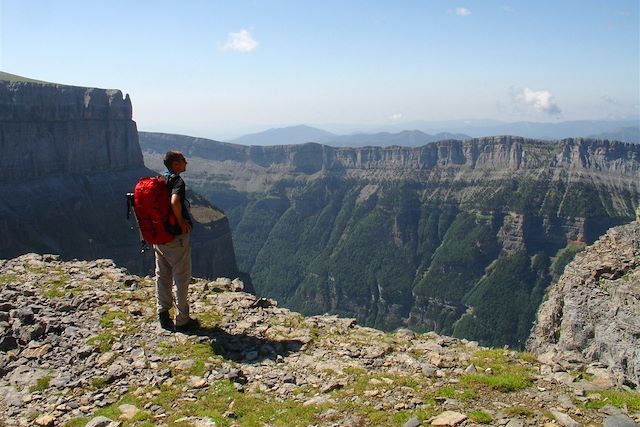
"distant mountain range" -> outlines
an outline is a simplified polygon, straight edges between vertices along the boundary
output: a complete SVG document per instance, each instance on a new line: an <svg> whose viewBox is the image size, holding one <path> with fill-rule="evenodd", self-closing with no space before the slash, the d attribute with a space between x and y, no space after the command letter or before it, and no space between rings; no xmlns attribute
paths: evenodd
<svg viewBox="0 0 640 427"><path fill-rule="evenodd" d="M600 120L568 121L556 123L521 122L510 123L493 120L467 120L463 121L429 122L419 121L390 126L369 132L361 132L345 135L338 135L319 128L304 125L269 129L262 132L245 135L230 141L241 145L288 145L315 142L338 147L389 146L393 145L408 146L419 146L432 142L450 139L462 140L471 138L498 135L514 135L531 138L546 139L559 139L573 137L586 137L615 140L626 142L640 143L640 126L637 120L618 120L614 121Z"/></svg>
<svg viewBox="0 0 640 427"><path fill-rule="evenodd" d="M450 139L467 139L471 136L464 134L456 134L443 132L432 135L418 130L405 130L393 133L389 132L367 133L358 133L350 135L339 135L320 129L304 125L269 129L262 132L246 135L233 140L231 142L244 145L292 145L310 142L314 142L339 147L386 146L398 145L403 146L420 146L432 142Z"/></svg>
<svg viewBox="0 0 640 427"><path fill-rule="evenodd" d="M280 128L273 128L261 132L245 135L230 141L237 144L248 145L290 145L311 142L323 142L336 137L338 135L319 129L303 125Z"/></svg>
<svg viewBox="0 0 640 427"><path fill-rule="evenodd" d="M600 139L619 140L617 141L640 143L640 126L631 126L629 127L624 127L620 128L594 135L592 135L589 137Z"/></svg>

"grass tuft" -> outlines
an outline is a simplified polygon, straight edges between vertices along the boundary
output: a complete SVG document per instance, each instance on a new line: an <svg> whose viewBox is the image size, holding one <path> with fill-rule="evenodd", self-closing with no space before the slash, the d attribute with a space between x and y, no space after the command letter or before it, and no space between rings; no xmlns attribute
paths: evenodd
<svg viewBox="0 0 640 427"><path fill-rule="evenodd" d="M29 392L33 393L34 392L40 392L45 390L49 388L49 385L52 378L51 376L45 376L38 379L35 385L29 387Z"/></svg>
<svg viewBox="0 0 640 427"><path fill-rule="evenodd" d="M640 411L640 392L610 389L610 390L601 391L597 393L600 397L589 402L585 406L590 409L600 409L609 404L621 408L626 408L630 412L635 412Z"/></svg>
<svg viewBox="0 0 640 427"><path fill-rule="evenodd" d="M503 412L508 415L513 417L518 416L524 417L526 418L530 417L534 415L534 412L530 409L526 407L520 406L514 406L506 408L505 408Z"/></svg>
<svg viewBox="0 0 640 427"><path fill-rule="evenodd" d="M493 418L487 413L481 410L475 410L467 413L468 418L474 422L476 423L483 424L490 424L493 420Z"/></svg>
<svg viewBox="0 0 640 427"><path fill-rule="evenodd" d="M490 367L493 373L481 373L465 374L461 379L461 383L469 385L479 385L503 392L511 392L521 390L530 386L532 382L530 369L517 363L517 361L509 361L509 352L499 349L492 349L490 350L481 350L475 353L472 362L478 366Z"/></svg>

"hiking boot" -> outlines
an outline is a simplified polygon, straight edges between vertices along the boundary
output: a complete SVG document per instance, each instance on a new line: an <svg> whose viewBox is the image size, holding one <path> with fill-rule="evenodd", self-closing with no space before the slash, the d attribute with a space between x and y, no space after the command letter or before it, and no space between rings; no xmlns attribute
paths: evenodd
<svg viewBox="0 0 640 427"><path fill-rule="evenodd" d="M161 328L172 331L174 330L174 325L173 320L172 320L168 311L161 311L158 316Z"/></svg>
<svg viewBox="0 0 640 427"><path fill-rule="evenodd" d="M195 330L199 328L200 327L200 323L198 319L193 318L189 318L189 319L185 324L181 325L177 325L175 326L175 330L179 332L186 332Z"/></svg>

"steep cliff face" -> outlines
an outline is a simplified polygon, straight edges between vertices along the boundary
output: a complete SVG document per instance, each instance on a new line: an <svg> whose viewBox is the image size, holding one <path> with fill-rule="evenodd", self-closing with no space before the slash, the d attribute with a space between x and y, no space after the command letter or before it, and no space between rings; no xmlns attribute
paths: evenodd
<svg viewBox="0 0 640 427"><path fill-rule="evenodd" d="M146 164L157 169L161 152L171 145L179 147L190 155L189 182L210 200L224 208L230 218L241 268L250 271L258 291L305 313L336 313L355 317L362 323L386 329L404 326L476 339L486 344L523 346L545 289L578 250L613 226L630 220L638 203L640 145L582 139L539 141L513 137L498 137L456 141L443 141L416 148L392 147L334 148L317 144L294 146L248 147L185 137L141 133Z"/></svg>
<svg viewBox="0 0 640 427"><path fill-rule="evenodd" d="M548 298L540 307L536 324L526 346L545 360L557 363L569 360L581 362L601 362L614 372L620 383L627 382L640 386L640 210L638 219L630 224L610 229L601 239L581 253L568 265L558 283L554 284L549 292Z"/></svg>
<svg viewBox="0 0 640 427"><path fill-rule="evenodd" d="M141 254L133 222L126 220L125 193L131 191L139 178L156 174L144 166L130 100L119 91L67 86L24 80L3 73L0 77L0 174L0 258L10 258L27 252L56 253L67 259L113 258L120 264L139 274L152 273L153 257L151 253ZM197 222L193 239L193 261L195 273L207 277L227 276L234 277L240 275L236 265L230 231L227 218L200 196L190 193Z"/></svg>
<svg viewBox="0 0 640 427"><path fill-rule="evenodd" d="M54 175L69 174L83 174L143 167L142 156L138 142L136 126L132 119L132 106L128 95L124 98L121 91L0 80L0 121L2 128L0 135L0 147L4 154L0 160L0 176L3 181L21 181Z"/></svg>

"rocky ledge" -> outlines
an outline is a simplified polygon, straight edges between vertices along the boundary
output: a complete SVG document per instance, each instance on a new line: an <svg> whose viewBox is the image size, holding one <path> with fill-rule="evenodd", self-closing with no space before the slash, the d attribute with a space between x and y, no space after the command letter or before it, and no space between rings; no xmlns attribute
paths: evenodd
<svg viewBox="0 0 640 427"><path fill-rule="evenodd" d="M187 335L160 330L155 319L153 280L130 275L109 260L61 262L56 256L28 254L12 260L0 260L0 425L132 426L137 425L230 426L338 426L501 425L511 427L530 425L563 426L595 425L630 426L640 419L640 395L626 386L615 388L613 379L600 363L573 364L569 367L542 364L529 354L503 349L487 349L465 340L401 330L389 334L356 325L354 320L325 315L308 318L277 306L277 302L244 293L240 280L220 279L214 281L194 280L190 294L194 314L200 318L203 327Z"/></svg>
<svg viewBox="0 0 640 427"><path fill-rule="evenodd" d="M626 383L636 388L640 383L640 219L634 222L610 229L601 239L581 253L568 265L559 281L550 289L547 300L540 307L538 319L526 346L549 364L557 363L567 365L573 362L579 364L597 361L602 363L614 373L616 381L620 384Z"/></svg>

